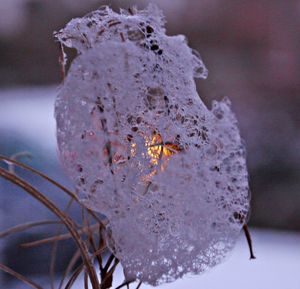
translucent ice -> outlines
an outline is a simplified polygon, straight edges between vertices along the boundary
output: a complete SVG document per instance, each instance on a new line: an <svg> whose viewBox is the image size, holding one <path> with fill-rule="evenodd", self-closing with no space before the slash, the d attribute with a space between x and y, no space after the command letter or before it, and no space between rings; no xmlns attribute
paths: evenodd
<svg viewBox="0 0 300 289"><path fill-rule="evenodd" d="M78 197L84 205L107 216L109 221L108 242L110 247L121 262L128 280L135 279L154 285L172 281L188 273L198 274L219 263L234 244L247 216L249 201L248 177L244 149L235 118L231 111L229 101L214 102L211 111L206 107L197 94L194 77L206 78L207 71L200 57L189 48L183 36L166 36L163 17L157 8L150 6L147 10L116 13L106 7L91 13L82 18L74 19L55 35L64 46L75 48L78 53L59 92L56 103L57 137L61 160L76 185Z"/></svg>

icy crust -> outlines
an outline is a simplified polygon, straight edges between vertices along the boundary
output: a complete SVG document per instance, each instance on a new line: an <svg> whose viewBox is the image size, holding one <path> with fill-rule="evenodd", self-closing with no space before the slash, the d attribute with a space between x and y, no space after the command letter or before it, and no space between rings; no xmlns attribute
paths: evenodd
<svg viewBox="0 0 300 289"><path fill-rule="evenodd" d="M143 47L145 51L152 50L156 55L160 55L165 59L169 55L164 53L164 49L169 49L179 42L185 42L185 38L182 34L175 37L169 37L165 35L164 20L162 13L155 5L149 5L147 10L138 11L132 10L131 14L126 10L121 10L120 14L116 13L106 6L104 6L100 9L90 13L82 18L77 18L70 21L65 28L55 33L56 38L65 46L71 48L75 48L79 54L83 53L92 48L94 48L100 43L105 43L111 40L118 42L131 42L138 46ZM180 60L184 66L191 66L194 70L194 77L199 78L207 78L207 71L197 51L191 58L192 51L187 45L183 45L184 50L176 49L175 53L180 55ZM187 56L183 53L189 52Z"/></svg>
<svg viewBox="0 0 300 289"><path fill-rule="evenodd" d="M88 208L106 215L109 221L107 233L108 244L122 263L127 280L138 279L152 285L173 281L188 273L198 274L219 263L234 244L245 221L249 207L248 178L244 150L235 118L231 111L229 101L214 102L211 111L204 105L197 93L193 77L206 77L207 71L202 62L191 50L182 36L166 36L161 13L152 7L147 11L117 14L107 8L94 12L83 18L73 20L56 35L63 44L77 49L79 54L73 62L56 101L57 138L61 160L76 185L78 197ZM98 37L99 29L106 29Z"/></svg>

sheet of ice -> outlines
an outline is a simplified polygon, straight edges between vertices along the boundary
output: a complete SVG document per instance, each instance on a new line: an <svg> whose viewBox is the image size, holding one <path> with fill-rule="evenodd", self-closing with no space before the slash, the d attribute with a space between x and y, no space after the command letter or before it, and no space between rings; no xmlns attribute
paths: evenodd
<svg viewBox="0 0 300 289"><path fill-rule="evenodd" d="M71 20L56 36L63 45L77 49L78 53L59 92L56 103L57 137L61 160L76 186L78 197L86 206L107 216L110 223L107 234L109 246L121 262L128 280L137 278L152 285L173 281L187 273L199 274L219 263L233 247L242 226L246 221L249 204L248 176L243 145L240 137L236 119L231 111L229 99L213 103L212 110L208 110L197 93L194 78L207 78L207 70L198 54L189 48L183 36L166 36L163 15L155 6L149 6L145 11L123 11L119 14L106 7L91 13L84 17Z"/></svg>

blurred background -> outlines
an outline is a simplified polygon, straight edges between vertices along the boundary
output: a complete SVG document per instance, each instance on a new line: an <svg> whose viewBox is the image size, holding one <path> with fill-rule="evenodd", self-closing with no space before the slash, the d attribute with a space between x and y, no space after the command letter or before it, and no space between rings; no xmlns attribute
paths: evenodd
<svg viewBox="0 0 300 289"><path fill-rule="evenodd" d="M283 0L165 0L148 1L52 0L0 0L0 155L11 156L23 151L31 152L32 158L21 157L20 160L46 173L55 179L72 188L62 170L57 159L55 137L55 124L53 116L53 106L61 75L58 63L59 52L58 45L54 42L53 31L61 29L71 18L82 15L104 4L109 4L113 9L127 8L133 5L143 8L150 2L155 3L163 10L167 21L166 27L169 35L180 34L186 35L190 46L199 51L209 71L208 80L196 80L199 94L209 108L213 99L219 100L225 96L230 98L239 122L241 133L246 145L252 196L252 211L249 226L258 228L300 232L300 50L300 0ZM21 250L17 244L30 240L39 239L55 233L55 229L50 226L33 230L5 240L0 239L0 261L22 273L32 275L44 274L49 268L48 257L52 248L42 247L35 249ZM51 214L24 193L0 179L0 231L22 222L50 218ZM19 173L40 188L54 200L62 204L67 201L62 194L33 177L20 171ZM65 267L70 252L75 248L64 246L65 258L58 263L58 271ZM9 277L1 275L0 283L14 284ZM78 214L74 208L75 219Z"/></svg>

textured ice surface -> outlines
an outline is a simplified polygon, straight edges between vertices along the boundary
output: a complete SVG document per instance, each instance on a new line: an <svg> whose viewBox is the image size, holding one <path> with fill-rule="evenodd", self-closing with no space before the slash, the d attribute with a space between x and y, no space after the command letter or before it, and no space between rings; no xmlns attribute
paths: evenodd
<svg viewBox="0 0 300 289"><path fill-rule="evenodd" d="M245 221L249 207L249 191L244 149L235 118L231 111L229 101L214 102L210 111L197 94L194 77L207 77L207 71L198 55L189 48L183 36L166 36L163 17L157 8L150 6L147 10L116 13L106 7L91 13L82 18L74 19L56 35L61 43L78 51L78 55L73 62L56 101L57 138L61 160L76 185L78 197L87 207L106 215L109 221L108 236L109 246L120 260L128 280L137 278L142 281L154 285L172 281L188 273L198 274L219 263L234 244Z"/></svg>

